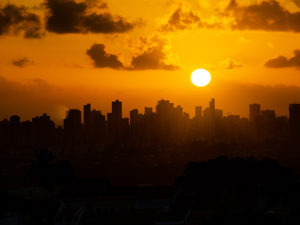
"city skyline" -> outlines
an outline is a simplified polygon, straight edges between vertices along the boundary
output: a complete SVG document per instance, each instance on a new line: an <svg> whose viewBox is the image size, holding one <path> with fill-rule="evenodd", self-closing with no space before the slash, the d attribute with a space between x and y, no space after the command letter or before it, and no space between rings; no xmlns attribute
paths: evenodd
<svg viewBox="0 0 300 225"><path fill-rule="evenodd" d="M78 118L80 116L80 120L82 124L86 124L85 111L87 110L90 112L99 113L104 116L106 121L114 110L115 112L113 104L118 102L122 105L120 110L121 118L130 118L132 110L133 111L138 114L145 115L150 112L153 113L158 113L154 110L159 102L164 101L169 103L177 107L181 107L183 111L188 117L190 119L197 117L197 114L202 116L209 107L210 101L207 106L203 105L195 105L193 110L191 114L185 111L183 107L179 104L176 104L169 100L161 98L161 99L157 101L155 106L146 106L142 107L142 110L134 107L129 109L129 110L125 112L123 102L118 99L111 102L110 106L110 110L106 111L102 111L101 109L97 109L96 107L91 110L93 105L89 103L84 104L82 108L71 108L64 111L64 115L65 115L59 123L56 123L57 126L63 126L63 120L67 118L70 111L74 112L78 111ZM254 121L253 117L261 115L259 113L267 111L272 111L276 117L285 117L289 118L291 111L291 105L300 105L300 102L294 102L287 104L288 113L284 115L277 114L275 109L265 107L258 102L248 104L247 110L248 114L245 116L232 112L224 112L220 107L215 110L220 110L222 117L233 116L240 116L240 118L244 118L249 120L250 122ZM2 118L2 120L8 119L12 116L18 116L21 118L23 117L18 114L14 113L5 118ZM24 119L21 121L27 121L35 118L39 114L35 114L31 119ZM53 119L48 112L44 112L39 115L49 115ZM215 101L215 98L210 99ZM251 110L252 106L254 108Z"/></svg>
<svg viewBox="0 0 300 225"><path fill-rule="evenodd" d="M101 110L95 109L90 103L83 105L82 109L71 109L67 111L64 119L63 126L56 125L46 113L41 116L36 116L30 121L22 121L18 115L13 115L8 119L0 121L0 132L5 138L1 141L7 145L13 141L17 145L39 146L45 144L46 146L57 145L68 147L80 145L84 143L88 146L97 146L102 149L139 149L158 148L170 145L174 147L184 144L201 142L210 144L231 143L249 144L254 143L259 144L274 140L294 143L298 138L300 130L300 104L289 104L289 117L276 115L275 110L269 109L265 109L259 104L255 103L249 104L249 118L245 118L235 114L228 115L224 115L223 110L218 107L213 97L209 102L207 107L195 106L194 116L190 116L180 105L176 105L168 100L158 100L154 110L152 107L147 107L141 112L137 109L130 110L129 117L123 115L122 102L117 99L111 103L111 111L106 114L102 113Z"/></svg>

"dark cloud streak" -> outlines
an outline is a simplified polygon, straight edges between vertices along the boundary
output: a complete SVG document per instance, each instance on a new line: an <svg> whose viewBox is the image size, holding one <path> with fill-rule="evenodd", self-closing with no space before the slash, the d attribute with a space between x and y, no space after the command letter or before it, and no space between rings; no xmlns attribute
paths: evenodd
<svg viewBox="0 0 300 225"><path fill-rule="evenodd" d="M293 13L282 7L278 1L274 0L264 1L246 6L239 6L236 0L232 0L226 10L229 16L234 18L234 22L230 25L232 29L245 30L254 30L277 31L287 31L300 32L300 12Z"/></svg>
<svg viewBox="0 0 300 225"><path fill-rule="evenodd" d="M26 38L39 38L43 37L42 26L39 16L33 13L28 12L28 9L24 7L19 7L12 4L8 4L2 8L0 8L0 35L9 34L17 34L23 31L25 39Z"/></svg>
<svg viewBox="0 0 300 225"><path fill-rule="evenodd" d="M151 47L144 51L143 53L133 56L131 63L130 70L155 70L159 69L164 70L178 70L179 68L178 66L166 63L167 54L165 52L163 48L163 46L154 46L156 47Z"/></svg>
<svg viewBox="0 0 300 225"><path fill-rule="evenodd" d="M248 5L241 5L235 0L231 0L227 7L219 15L219 20L209 24L205 18L201 18L197 12L192 10L184 11L179 6L169 18L166 24L163 25L160 30L170 32L180 30L190 29L194 27L214 29L216 28L223 29L228 28L234 30L253 30L276 31L285 31L300 32L300 12L291 12L285 8L276 0L266 0ZM296 5L300 6L300 0L293 0ZM223 21L231 21L227 23Z"/></svg>
<svg viewBox="0 0 300 225"><path fill-rule="evenodd" d="M294 56L290 58L288 58L284 56L279 56L276 58L271 59L269 60L265 63L265 67L272 68L280 68L295 67L299 69L300 69L300 50L294 50Z"/></svg>
<svg viewBox="0 0 300 225"><path fill-rule="evenodd" d="M52 32L59 33L85 33L89 32L98 33L120 33L127 32L133 29L135 25L129 22L124 18L119 16L114 16L109 12L91 12L91 6L95 7L94 5L94 1L77 2L73 0L46 0L45 4L48 10L48 13L46 25L47 30ZM104 3L103 3L95 8L102 9L107 9L107 5Z"/></svg>
<svg viewBox="0 0 300 225"><path fill-rule="evenodd" d="M24 58L20 58L12 60L12 65L16 66L17 67L22 68L27 66L33 63L34 62L30 60L26 57L22 57Z"/></svg>

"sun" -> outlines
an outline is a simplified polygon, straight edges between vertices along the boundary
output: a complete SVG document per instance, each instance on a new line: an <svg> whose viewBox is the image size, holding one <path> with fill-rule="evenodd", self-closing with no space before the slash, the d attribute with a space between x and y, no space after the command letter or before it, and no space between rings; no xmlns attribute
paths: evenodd
<svg viewBox="0 0 300 225"><path fill-rule="evenodd" d="M196 70L192 72L191 77L191 82L195 85L199 87L201 87L205 86L209 84L211 80L211 75L208 70L202 69L196 69Z"/></svg>

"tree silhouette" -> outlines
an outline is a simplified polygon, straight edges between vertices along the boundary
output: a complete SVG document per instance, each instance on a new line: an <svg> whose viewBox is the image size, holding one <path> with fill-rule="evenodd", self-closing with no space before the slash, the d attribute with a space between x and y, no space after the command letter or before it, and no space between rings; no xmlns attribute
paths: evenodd
<svg viewBox="0 0 300 225"><path fill-rule="evenodd" d="M33 161L31 169L29 171L29 175L32 177L37 178L38 183L42 186L50 186L56 184L63 183L69 180L73 177L73 171L68 161L64 161L54 162L55 157L52 152L51 152L46 149L43 149L38 152L36 152L36 161Z"/></svg>

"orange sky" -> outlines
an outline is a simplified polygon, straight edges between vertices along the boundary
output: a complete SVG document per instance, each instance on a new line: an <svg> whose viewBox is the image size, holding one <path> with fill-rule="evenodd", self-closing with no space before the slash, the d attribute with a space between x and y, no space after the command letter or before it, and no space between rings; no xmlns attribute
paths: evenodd
<svg viewBox="0 0 300 225"><path fill-rule="evenodd" d="M289 103L300 101L300 54L296 50L300 49L300 2L295 0L269 1L226 1L208 0L204 1L190 0L181 1L163 0L109 0L105 1L91 0L12 0L8 1L0 0L0 119L13 114L20 114L23 119L29 119L35 115L47 112L57 121L61 121L65 111L70 108L81 108L84 103L90 102L104 113L110 111L110 102L118 98L124 102L123 114L128 115L128 111L134 107L142 110L144 106L155 106L156 101L162 98L169 99L176 104L182 105L187 112L194 116L194 105L207 106L209 99L215 96L217 107L222 108L225 114L240 114L248 117L248 104L255 102L261 103L263 109L268 108L275 109L278 115L287 115ZM212 73L212 82L204 88L193 86L190 81L190 73L197 68L205 68ZM19 21L12 17L17 13L7 10L7 2L15 7L22 17ZM10 19L10 23L1 26L3 18ZM33 15L39 19L40 24L32 19ZM30 32L31 37L25 37L26 32ZM61 15L59 10L64 10L65 14ZM70 23L62 22L70 19ZM38 30L32 30L38 25Z"/></svg>

